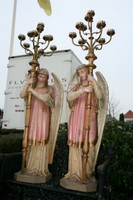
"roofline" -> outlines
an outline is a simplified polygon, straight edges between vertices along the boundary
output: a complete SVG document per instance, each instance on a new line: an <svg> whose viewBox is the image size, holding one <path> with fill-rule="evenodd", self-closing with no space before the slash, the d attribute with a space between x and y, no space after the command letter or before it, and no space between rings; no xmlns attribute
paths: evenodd
<svg viewBox="0 0 133 200"><path fill-rule="evenodd" d="M71 49L67 49L65 50L58 50L54 52L54 54L58 53L67 52L72 52L77 59L82 63L80 60ZM26 57L33 56L31 55L24 54L22 55L10 56L9 55L8 60L13 58ZM51 53L51 51L47 51L49 52L46 52L46 54Z"/></svg>

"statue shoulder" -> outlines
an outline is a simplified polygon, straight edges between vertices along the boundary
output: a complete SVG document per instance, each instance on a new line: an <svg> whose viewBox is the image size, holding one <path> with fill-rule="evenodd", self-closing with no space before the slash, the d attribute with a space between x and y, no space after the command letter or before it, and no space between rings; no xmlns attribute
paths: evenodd
<svg viewBox="0 0 133 200"><path fill-rule="evenodd" d="M79 89L80 85L78 82L77 84L73 85L71 85L73 86L69 88L68 91L68 92L73 91L77 91Z"/></svg>

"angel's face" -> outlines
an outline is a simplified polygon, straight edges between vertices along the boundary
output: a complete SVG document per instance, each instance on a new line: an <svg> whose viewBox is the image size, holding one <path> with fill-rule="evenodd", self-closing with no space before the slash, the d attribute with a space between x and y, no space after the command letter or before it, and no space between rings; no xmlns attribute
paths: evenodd
<svg viewBox="0 0 133 200"><path fill-rule="evenodd" d="M85 68L81 68L83 69L78 70L78 74L80 78L82 81L87 80L87 77L88 73L86 69Z"/></svg>
<svg viewBox="0 0 133 200"><path fill-rule="evenodd" d="M39 74L38 77L38 82L41 83L45 83L48 79L47 75L41 74Z"/></svg>

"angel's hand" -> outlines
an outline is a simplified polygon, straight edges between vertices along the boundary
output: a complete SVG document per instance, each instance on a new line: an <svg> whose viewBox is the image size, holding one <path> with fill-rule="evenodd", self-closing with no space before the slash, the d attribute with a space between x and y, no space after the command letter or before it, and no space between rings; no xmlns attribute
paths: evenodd
<svg viewBox="0 0 133 200"><path fill-rule="evenodd" d="M31 78L26 82L28 83L26 83L29 88L33 83L33 81L34 83L33 78Z"/></svg>
<svg viewBox="0 0 133 200"><path fill-rule="evenodd" d="M27 91L30 92L32 92L34 90L30 87L28 87Z"/></svg>
<svg viewBox="0 0 133 200"><path fill-rule="evenodd" d="M93 91L93 87L92 86L88 86L84 88L84 92L88 93Z"/></svg>

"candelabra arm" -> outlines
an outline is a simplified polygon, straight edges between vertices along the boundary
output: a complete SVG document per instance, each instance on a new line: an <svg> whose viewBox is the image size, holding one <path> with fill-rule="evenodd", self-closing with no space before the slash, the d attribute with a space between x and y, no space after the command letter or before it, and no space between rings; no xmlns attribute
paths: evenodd
<svg viewBox="0 0 133 200"><path fill-rule="evenodd" d="M25 49L25 53L29 55L33 55L33 52L29 49Z"/></svg>
<svg viewBox="0 0 133 200"><path fill-rule="evenodd" d="M91 34L92 32L92 22L88 22L88 28L90 31Z"/></svg>
<svg viewBox="0 0 133 200"><path fill-rule="evenodd" d="M30 43L31 41L33 44L33 38L32 40L29 36Z"/></svg>
<svg viewBox="0 0 133 200"><path fill-rule="evenodd" d="M90 46L88 42L86 42L88 41L84 39L81 33L81 30L79 30L79 34L82 40L85 41L85 42L88 46L90 49Z"/></svg>
<svg viewBox="0 0 133 200"><path fill-rule="evenodd" d="M82 50L85 50L83 51L90 49L86 46L88 45L83 45L81 46Z"/></svg>
<svg viewBox="0 0 133 200"><path fill-rule="evenodd" d="M85 33L85 31L83 31L83 34L86 36L90 34L91 33Z"/></svg>
<svg viewBox="0 0 133 200"><path fill-rule="evenodd" d="M46 50L48 47L50 43L50 42L49 40L46 46L43 50Z"/></svg>
<svg viewBox="0 0 133 200"><path fill-rule="evenodd" d="M38 43L42 45L46 44L46 40L45 42L40 42Z"/></svg>
<svg viewBox="0 0 133 200"><path fill-rule="evenodd" d="M40 33L38 33L38 35L37 44L41 43L39 42L40 38Z"/></svg>
<svg viewBox="0 0 133 200"><path fill-rule="evenodd" d="M21 40L20 42L20 46L24 49L26 54L33 54L33 53L30 49L26 49L23 45ZM30 53L27 53L28 50Z"/></svg>
<svg viewBox="0 0 133 200"><path fill-rule="evenodd" d="M107 44L111 41L112 37L112 36L110 36L110 39L106 42L102 45L105 45Z"/></svg>
<svg viewBox="0 0 133 200"><path fill-rule="evenodd" d="M33 49L34 49L35 43L35 38L34 36L32 41L33 45Z"/></svg>
<svg viewBox="0 0 133 200"><path fill-rule="evenodd" d="M102 35L103 29L102 29L98 32L94 32L93 35L95 34L99 34L98 38L96 39L95 40L93 44L93 46L94 46L96 42L100 39L101 35Z"/></svg>
<svg viewBox="0 0 133 200"><path fill-rule="evenodd" d="M74 42L74 39L72 39L72 43L76 46L79 46L77 47L82 46L77 44Z"/></svg>
<svg viewBox="0 0 133 200"><path fill-rule="evenodd" d="M83 36L82 35L81 30L79 30L79 34L82 40L84 40Z"/></svg>
<svg viewBox="0 0 133 200"><path fill-rule="evenodd" d="M99 50L101 50L103 46L103 44L97 44L94 48L94 49ZM100 46L100 47L99 48L99 46Z"/></svg>
<svg viewBox="0 0 133 200"><path fill-rule="evenodd" d="M53 55L54 51L48 54L45 54L44 52L43 56L45 56L49 57Z"/></svg>
<svg viewBox="0 0 133 200"><path fill-rule="evenodd" d="M89 38L90 42L90 49L94 48L93 47L93 41L94 37L93 39L92 26L92 22L89 23L90 36Z"/></svg>
<svg viewBox="0 0 133 200"><path fill-rule="evenodd" d="M100 34L102 32L100 31L96 31L98 32L93 32L92 35L96 34Z"/></svg>
<svg viewBox="0 0 133 200"><path fill-rule="evenodd" d="M98 44L94 46L94 49L99 50L101 50L104 44L105 46L107 44L111 41L112 37L111 35L110 38L108 41L101 44ZM99 47L100 45L100 49Z"/></svg>
<svg viewBox="0 0 133 200"><path fill-rule="evenodd" d="M23 45L21 39L20 41L20 46L24 49L25 49Z"/></svg>

